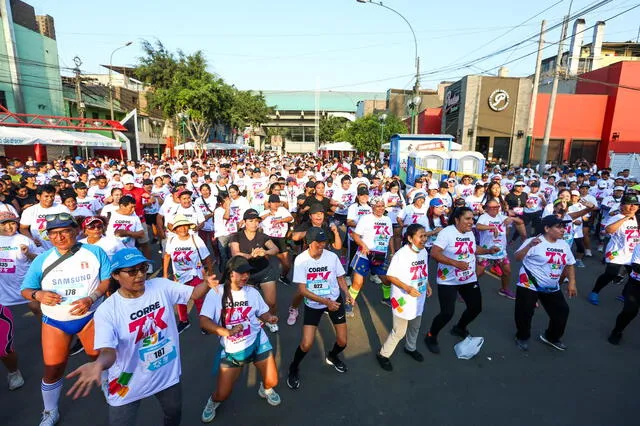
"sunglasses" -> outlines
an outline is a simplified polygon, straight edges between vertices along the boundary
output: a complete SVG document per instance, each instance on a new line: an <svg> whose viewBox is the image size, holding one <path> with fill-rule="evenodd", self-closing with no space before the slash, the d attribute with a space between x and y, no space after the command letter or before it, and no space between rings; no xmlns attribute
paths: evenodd
<svg viewBox="0 0 640 426"><path fill-rule="evenodd" d="M138 265L138 266L131 269L122 269L118 272L125 273L130 277L136 277L139 273L145 276L148 270L148 263L142 263Z"/></svg>
<svg viewBox="0 0 640 426"><path fill-rule="evenodd" d="M52 222L57 220L64 221L70 220L74 219L73 216L68 213L63 212L63 213L45 215L45 220L48 222Z"/></svg>
<svg viewBox="0 0 640 426"><path fill-rule="evenodd" d="M94 223L96 224L91 224L86 226L86 229L103 229L104 227L105 226L101 223Z"/></svg>

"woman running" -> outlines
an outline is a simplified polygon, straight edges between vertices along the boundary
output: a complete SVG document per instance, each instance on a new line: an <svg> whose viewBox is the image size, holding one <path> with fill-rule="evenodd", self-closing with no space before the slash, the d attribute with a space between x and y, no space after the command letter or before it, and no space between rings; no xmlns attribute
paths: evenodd
<svg viewBox="0 0 640 426"><path fill-rule="evenodd" d="M224 285L207 295L200 316L200 327L208 333L220 336L220 347L215 359L214 371L218 374L216 389L209 398L202 413L201 420L206 423L213 421L218 407L231 395L234 384L242 372L242 367L250 363L254 364L259 371L262 379L258 393L261 398L265 398L270 405L277 406L282 401L274 389L278 382L278 373L271 345L261 323L277 324L279 318L269 313L269 307L256 289L248 284L250 275L253 269L248 260L240 256L233 256L226 265Z"/></svg>
<svg viewBox="0 0 640 426"><path fill-rule="evenodd" d="M125 248L125 246L119 238L112 236L105 236L104 233L105 227L104 218L93 216L85 219L82 223L82 230L85 237L80 242L99 246L103 249L110 259L119 251Z"/></svg>
<svg viewBox="0 0 640 426"><path fill-rule="evenodd" d="M608 338L609 342L614 345L619 345L623 335L623 331L638 314L640 303L640 245L636 245L633 251L631 261L631 269L629 273L629 278L623 290L624 302L622 310L618 316L615 325Z"/></svg>
<svg viewBox="0 0 640 426"><path fill-rule="evenodd" d="M383 370L392 371L393 367L389 359L401 339L406 335L406 340L404 352L420 363L424 358L417 350L416 346L426 298L431 296L431 288L428 282L428 254L424 247L428 236L421 224L412 224L407 229L405 236L405 245L394 254L387 272L387 277L392 284L391 299L393 318L393 328L376 357Z"/></svg>

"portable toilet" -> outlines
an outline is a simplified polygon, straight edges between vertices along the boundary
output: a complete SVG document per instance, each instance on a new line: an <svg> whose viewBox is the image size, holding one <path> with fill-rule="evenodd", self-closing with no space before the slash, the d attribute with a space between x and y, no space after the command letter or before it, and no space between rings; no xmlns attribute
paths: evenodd
<svg viewBox="0 0 640 426"><path fill-rule="evenodd" d="M420 152L414 152L410 153L407 162L407 176L406 183L409 185L413 185L417 177L424 174L428 171L432 172L434 178L440 181L440 176L448 173L450 169L451 152L443 151L422 151Z"/></svg>
<svg viewBox="0 0 640 426"><path fill-rule="evenodd" d="M456 171L458 175L464 174L475 175L481 175L485 170L485 166L486 162L485 158L481 153L473 151L454 151L450 153L450 169Z"/></svg>

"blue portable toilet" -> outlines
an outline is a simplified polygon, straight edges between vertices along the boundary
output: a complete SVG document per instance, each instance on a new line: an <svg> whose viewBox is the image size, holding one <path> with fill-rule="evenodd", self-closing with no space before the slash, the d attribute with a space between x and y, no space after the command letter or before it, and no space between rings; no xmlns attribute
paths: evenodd
<svg viewBox="0 0 640 426"><path fill-rule="evenodd" d="M450 164L451 170L455 170L460 175L468 174L471 175L480 175L485 171L486 159L481 153L474 151L455 151L450 153Z"/></svg>

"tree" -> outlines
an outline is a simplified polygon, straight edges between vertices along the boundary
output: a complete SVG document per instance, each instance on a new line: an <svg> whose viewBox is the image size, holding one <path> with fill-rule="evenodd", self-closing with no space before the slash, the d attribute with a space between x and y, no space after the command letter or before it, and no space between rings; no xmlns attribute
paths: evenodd
<svg viewBox="0 0 640 426"><path fill-rule="evenodd" d="M391 114L387 115L386 120L382 121L378 115L371 114L357 119L352 123L348 123L346 127L336 133L335 139L350 142L358 152L378 152L381 148L381 138L383 143L389 140L393 134L400 134L407 133L408 129L405 123L396 116Z"/></svg>
<svg viewBox="0 0 640 426"><path fill-rule="evenodd" d="M328 116L321 119L319 123L319 141L322 143L336 141L335 136L340 130L344 129L348 122L347 119L342 117Z"/></svg>
<svg viewBox="0 0 640 426"><path fill-rule="evenodd" d="M262 92L254 93L251 91L243 91L233 88L233 100L230 112L230 119L229 123L233 129L243 130L246 127L259 127L268 121L271 108L267 106L264 96Z"/></svg>

